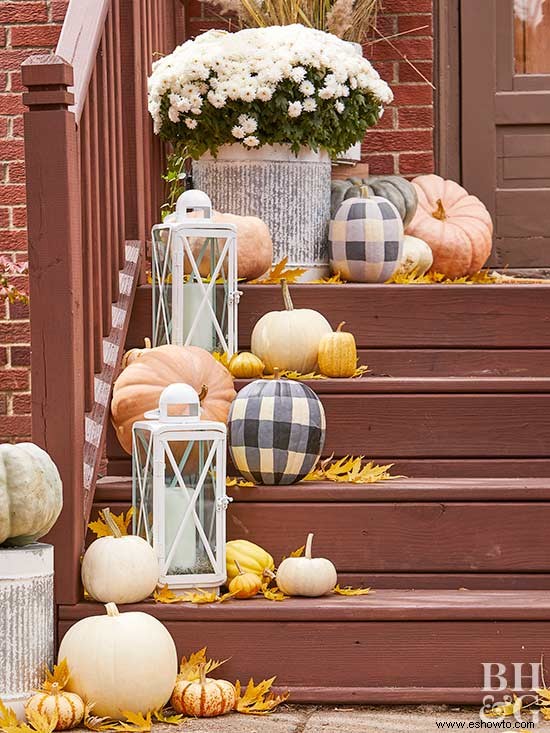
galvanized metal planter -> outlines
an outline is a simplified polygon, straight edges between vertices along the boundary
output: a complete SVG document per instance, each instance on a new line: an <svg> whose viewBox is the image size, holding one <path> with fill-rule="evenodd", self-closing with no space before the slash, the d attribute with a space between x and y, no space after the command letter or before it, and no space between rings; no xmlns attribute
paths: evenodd
<svg viewBox="0 0 550 733"><path fill-rule="evenodd" d="M0 547L0 689L3 702L22 716L24 702L43 681L45 665L51 666L54 656L54 621L53 546L41 543L35 543L22 547Z"/></svg>
<svg viewBox="0 0 550 733"><path fill-rule="evenodd" d="M217 159L208 154L193 163L193 186L208 193L216 210L243 215L254 215L263 219L269 226L273 240L275 262L287 256L290 265L310 267L310 279L328 272L328 226L330 218L330 197L331 163L327 152L316 153L304 148L296 157L287 145L264 146L257 150L248 151L241 145L227 145L219 149Z"/></svg>

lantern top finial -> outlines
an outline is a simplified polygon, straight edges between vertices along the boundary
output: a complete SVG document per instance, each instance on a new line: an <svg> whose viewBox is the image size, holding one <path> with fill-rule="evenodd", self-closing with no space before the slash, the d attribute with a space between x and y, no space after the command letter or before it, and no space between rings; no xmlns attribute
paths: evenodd
<svg viewBox="0 0 550 733"><path fill-rule="evenodd" d="M190 385L183 383L174 383L165 388L161 394L159 400L159 408L145 413L144 417L147 419L154 419L159 421L168 423L186 421L197 421L200 417L200 398L195 389Z"/></svg>
<svg viewBox="0 0 550 733"><path fill-rule="evenodd" d="M203 211L203 218L212 219L212 204L208 195L203 191L196 189L184 191L179 197L176 204L176 220L180 222L189 218L187 213L195 211Z"/></svg>

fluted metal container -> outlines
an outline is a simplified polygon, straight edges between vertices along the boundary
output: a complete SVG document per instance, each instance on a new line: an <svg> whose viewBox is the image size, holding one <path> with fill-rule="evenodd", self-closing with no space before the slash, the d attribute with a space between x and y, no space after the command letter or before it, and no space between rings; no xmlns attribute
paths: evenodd
<svg viewBox="0 0 550 733"><path fill-rule="evenodd" d="M208 154L193 163L193 187L207 192L216 210L242 215L254 215L264 220L270 228L274 246L274 261L279 261L286 256L290 265L308 267L310 279L328 273L328 228L330 217L331 164L328 154L303 149L296 157L286 145L264 146L257 150L248 151L241 145L228 145L221 147L216 158Z"/></svg>
<svg viewBox="0 0 550 733"><path fill-rule="evenodd" d="M22 716L24 702L43 681L45 665L51 666L54 660L54 623L53 546L41 543L34 543L23 547L0 547L0 696L5 704L15 709L18 715Z"/></svg>

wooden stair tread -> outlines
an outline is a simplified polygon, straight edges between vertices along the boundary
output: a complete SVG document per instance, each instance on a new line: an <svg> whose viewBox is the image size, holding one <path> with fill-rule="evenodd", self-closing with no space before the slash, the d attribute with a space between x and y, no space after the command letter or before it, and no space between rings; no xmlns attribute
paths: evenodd
<svg viewBox="0 0 550 733"><path fill-rule="evenodd" d="M397 478L392 480L369 484L336 483L327 481L321 482L303 482L289 486L229 487L228 492L236 502L382 502L455 501L550 501L550 478ZM131 501L132 480L130 476L106 476L98 480L95 497L97 503L108 501Z"/></svg>
<svg viewBox="0 0 550 733"><path fill-rule="evenodd" d="M493 621L514 620L547 621L550 617L550 591L410 590L390 590L375 591L367 595L351 597L330 595L319 598L293 598L280 602L269 601L261 597L242 601L232 599L220 604L160 604L152 601L124 606L123 611L144 611L164 621L266 621L273 622L314 620L319 621L343 621L436 620L440 621L489 620ZM84 602L73 606L59 606L59 618L75 620L105 612L102 604Z"/></svg>

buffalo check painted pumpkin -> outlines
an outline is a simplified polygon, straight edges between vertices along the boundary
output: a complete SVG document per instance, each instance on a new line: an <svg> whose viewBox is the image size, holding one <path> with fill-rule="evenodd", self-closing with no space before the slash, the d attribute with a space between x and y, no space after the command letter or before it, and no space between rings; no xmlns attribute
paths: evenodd
<svg viewBox="0 0 550 733"><path fill-rule="evenodd" d="M229 420L229 444L231 457L236 468L246 479L255 483L282 485L296 483L305 477L315 465L323 449L325 438L325 413L321 402L311 388L296 380L255 380L241 390L232 404Z"/></svg>
<svg viewBox="0 0 550 733"><path fill-rule="evenodd" d="M403 224L399 212L391 202L379 196L366 196L366 189L362 189L362 196L348 199L342 203L330 224L329 239L329 256L332 273L338 273L347 281L374 283L387 281L399 266L403 239Z"/></svg>

